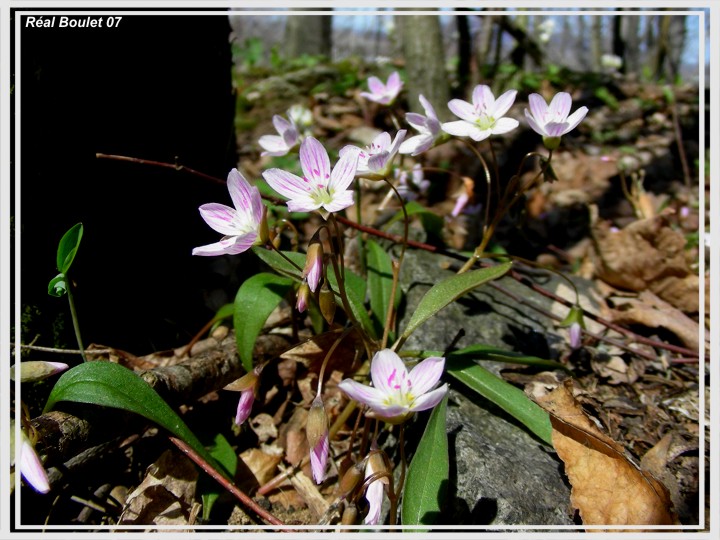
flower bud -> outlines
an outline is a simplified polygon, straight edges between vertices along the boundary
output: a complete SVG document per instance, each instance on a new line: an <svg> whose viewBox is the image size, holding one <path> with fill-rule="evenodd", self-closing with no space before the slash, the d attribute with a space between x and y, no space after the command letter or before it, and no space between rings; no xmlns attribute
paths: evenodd
<svg viewBox="0 0 720 540"><path fill-rule="evenodd" d="M267 219L267 207L263 206L263 210L262 217L260 221L258 231L258 235L260 242L264 245L268 243L271 239Z"/></svg>
<svg viewBox="0 0 720 540"><path fill-rule="evenodd" d="M66 370L70 367L66 363L41 361L26 361L19 364L19 374L21 382L32 382L41 380ZM15 381L15 364L11 367L10 378Z"/></svg>
<svg viewBox="0 0 720 540"><path fill-rule="evenodd" d="M297 296L296 307L299 313L303 313L307 309L309 301L311 294L310 288L306 280L303 280L298 290Z"/></svg>
<svg viewBox="0 0 720 540"><path fill-rule="evenodd" d="M355 504L350 504L345 507L341 519L341 525L355 525L356 523L358 513Z"/></svg>
<svg viewBox="0 0 720 540"><path fill-rule="evenodd" d="M314 400L309 411L306 426L306 433L308 441L311 447L315 447L323 436L328 434L328 419L320 394Z"/></svg>
<svg viewBox="0 0 720 540"><path fill-rule="evenodd" d="M348 469L343 476L339 484L339 490L338 497L347 497L351 494L364 478L364 464L362 461L348 468Z"/></svg>
<svg viewBox="0 0 720 540"><path fill-rule="evenodd" d="M309 244L307 251L306 260L302 276L307 282L310 289L314 294L322 276L323 250L322 243L315 239Z"/></svg>
<svg viewBox="0 0 720 540"><path fill-rule="evenodd" d="M571 324L569 331L570 345L573 350L579 349L582 345L582 340L581 342L582 334L581 327L579 323L575 322Z"/></svg>
<svg viewBox="0 0 720 540"><path fill-rule="evenodd" d="M329 443L328 420L322 400L319 394L313 402L309 412L306 427L306 433L308 441L310 445L310 460L313 478L317 484L321 484L326 476L327 461L329 453Z"/></svg>
<svg viewBox="0 0 720 540"><path fill-rule="evenodd" d="M321 313L328 324L332 324L337 306L334 293L328 288L327 283L323 283L319 293L319 305Z"/></svg>

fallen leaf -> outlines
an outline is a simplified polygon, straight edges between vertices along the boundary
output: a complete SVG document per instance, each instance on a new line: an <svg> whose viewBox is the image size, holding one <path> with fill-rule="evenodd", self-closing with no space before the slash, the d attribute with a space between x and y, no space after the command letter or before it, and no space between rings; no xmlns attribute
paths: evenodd
<svg viewBox="0 0 720 540"><path fill-rule="evenodd" d="M673 306L686 313L696 313L699 308L699 278L691 269L686 259L685 252L686 240L682 233L674 230L669 226L666 216L660 215L653 218L633 222L621 230L612 229L608 223L597 219L597 208L592 207L593 220L591 231L594 247L591 255L597 276L611 285L624 289L638 292L648 289Z"/></svg>
<svg viewBox="0 0 720 540"><path fill-rule="evenodd" d="M553 443L558 455L565 465L565 471L572 486L571 504L578 509L584 525L669 525L679 523L672 509L672 504L667 489L651 475L641 470L626 457L622 446L600 431L582 410L572 393L572 380L568 380L538 402L549 412L553 429Z"/></svg>
<svg viewBox="0 0 720 540"><path fill-rule="evenodd" d="M171 450L166 450L157 461L148 467L145 478L137 488L127 496L127 503L120 517L118 525L129 524L142 525L151 524L174 525L185 525L192 524L194 510L193 505L198 475L198 471L192 461L182 454Z"/></svg>
<svg viewBox="0 0 720 540"><path fill-rule="evenodd" d="M270 455L256 448L249 448L240 454L240 458L251 471L258 486L262 486L271 480L275 476L278 465L282 460L282 455Z"/></svg>

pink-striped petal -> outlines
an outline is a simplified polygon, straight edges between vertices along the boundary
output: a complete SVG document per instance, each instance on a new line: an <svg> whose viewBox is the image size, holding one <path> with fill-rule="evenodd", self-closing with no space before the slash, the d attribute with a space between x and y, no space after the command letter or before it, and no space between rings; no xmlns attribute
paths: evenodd
<svg viewBox="0 0 720 540"><path fill-rule="evenodd" d="M309 180L314 181L315 185L320 184L327 185L329 181L331 169L328 153L319 141L312 137L307 137L303 142L299 152L301 167L305 176Z"/></svg>
<svg viewBox="0 0 720 540"><path fill-rule="evenodd" d="M374 409L382 407L384 402L385 394L378 389L373 387L367 386L350 379L345 379L338 384L338 387L350 398L358 402L366 405Z"/></svg>
<svg viewBox="0 0 720 540"><path fill-rule="evenodd" d="M472 123L463 120L459 121L446 122L442 124L442 130L446 132L451 135L458 136L470 136L473 132L479 131L477 127Z"/></svg>
<svg viewBox="0 0 720 540"><path fill-rule="evenodd" d="M421 103L428 118L437 119L437 116L434 108L430 102L421 94L419 96L419 100Z"/></svg>
<svg viewBox="0 0 720 540"><path fill-rule="evenodd" d="M371 363L371 376L374 387L386 395L396 392L403 382L407 381L408 373L405 364L395 352L389 349L383 349L375 354Z"/></svg>
<svg viewBox="0 0 720 540"><path fill-rule="evenodd" d="M357 170L359 158L359 148L351 146L346 146L341 150L341 154L339 159L332 171L329 184L329 188L333 189L337 192L345 190L353 181Z"/></svg>
<svg viewBox="0 0 720 540"><path fill-rule="evenodd" d="M509 90L501 95L495 102L495 106L493 115L495 118L499 118L505 115L508 111L514 102L516 97L517 91L515 90Z"/></svg>
<svg viewBox="0 0 720 540"><path fill-rule="evenodd" d="M241 392L238 404L235 421L236 425L242 425L247 419L251 412L254 399L254 386Z"/></svg>
<svg viewBox="0 0 720 540"><path fill-rule="evenodd" d="M409 378L412 384L412 390L414 394L422 394L428 391L436 385L440 379L444 370L445 358L441 357L428 357L416 365L409 373Z"/></svg>
<svg viewBox="0 0 720 540"><path fill-rule="evenodd" d="M322 206L313 198L307 194L302 194L304 195L299 195L292 199L287 202L287 207L290 212L310 212L318 209Z"/></svg>
<svg viewBox="0 0 720 540"><path fill-rule="evenodd" d="M441 401L448 391L448 385L446 383L440 387L424 394L418 397L413 405L409 410L413 412L418 412L426 410L436 406Z"/></svg>
<svg viewBox="0 0 720 540"><path fill-rule="evenodd" d="M563 92L558 92L553 98L549 106L549 113L550 119L556 122L560 122L565 121L569 113L571 107L572 101L570 94Z"/></svg>
<svg viewBox="0 0 720 540"><path fill-rule="evenodd" d="M510 118L499 118L495 123L492 129L492 134L503 134L508 132L518 127L519 123L517 120Z"/></svg>
<svg viewBox="0 0 720 540"><path fill-rule="evenodd" d="M474 107L469 103L463 100L457 99L453 99L448 102L448 107L451 112L460 118L469 122L474 122L477 117Z"/></svg>
<svg viewBox="0 0 720 540"><path fill-rule="evenodd" d="M249 184L241 172L236 169L232 169L229 174L227 180L227 184L230 196L234 206L239 211L241 211L247 215L251 215L252 211L252 200L259 197L259 193L257 189Z"/></svg>
<svg viewBox="0 0 720 540"><path fill-rule="evenodd" d="M545 131L543 126L538 123L530 112L525 108L525 113L526 119L531 128L537 133L542 136L546 136L547 135Z"/></svg>
<svg viewBox="0 0 720 540"><path fill-rule="evenodd" d="M472 99L474 107L479 112L493 112L495 105L495 98L489 86L485 85L478 85L473 89Z"/></svg>
<svg viewBox="0 0 720 540"><path fill-rule="evenodd" d="M283 137L276 135L262 135L258 141L258 143L264 150L261 154L261 156L282 156L288 154L289 148Z"/></svg>
<svg viewBox="0 0 720 540"><path fill-rule="evenodd" d="M532 116L539 125L543 125L547 122L546 116L548 111L548 107L546 101L542 97L542 96L536 93L532 93L528 98L530 110Z"/></svg>
<svg viewBox="0 0 720 540"><path fill-rule="evenodd" d="M298 197L305 196L310 192L311 188L310 184L302 178L281 169L274 168L266 170L262 174L263 177L270 186L278 193L286 198L291 199Z"/></svg>
<svg viewBox="0 0 720 540"><path fill-rule="evenodd" d="M41 493L49 493L50 487L47 474L31 443L25 434L21 432L22 443L21 441L19 470L21 474L26 481L32 488Z"/></svg>
<svg viewBox="0 0 720 540"><path fill-rule="evenodd" d="M545 126L545 131L549 137L560 137L568 131L569 131L567 122L548 122Z"/></svg>
<svg viewBox="0 0 720 540"><path fill-rule="evenodd" d="M291 123L280 115L274 115L272 119L273 124L277 132L281 135L287 130L293 127Z"/></svg>
<svg viewBox="0 0 720 540"><path fill-rule="evenodd" d="M567 132L573 130L584 119L588 112L588 108L584 106L579 108L565 120L568 125Z"/></svg>
<svg viewBox="0 0 720 540"><path fill-rule="evenodd" d="M391 73L388 79L386 87L386 92L389 94L393 94L397 95L401 88L403 84L400 78L399 73L395 71L395 72Z"/></svg>
<svg viewBox="0 0 720 540"><path fill-rule="evenodd" d="M238 234L238 215L235 209L219 203L207 203L200 206L199 209L201 216L210 227L221 234L228 235Z"/></svg>
<svg viewBox="0 0 720 540"><path fill-rule="evenodd" d="M323 208L329 212L338 212L354 204L354 196L353 192L349 190L337 192L333 195L332 201L323 205Z"/></svg>
<svg viewBox="0 0 720 540"><path fill-rule="evenodd" d="M327 462L329 453L329 443L327 431L320 439L316 445L311 449L310 454L311 469L314 481L319 485L326 479Z"/></svg>

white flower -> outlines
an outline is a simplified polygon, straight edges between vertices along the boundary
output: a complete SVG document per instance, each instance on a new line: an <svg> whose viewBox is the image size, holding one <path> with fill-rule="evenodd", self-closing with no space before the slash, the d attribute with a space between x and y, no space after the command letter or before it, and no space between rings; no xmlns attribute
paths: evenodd
<svg viewBox="0 0 720 540"><path fill-rule="evenodd" d="M387 106L393 102L403 87L403 83L400 78L398 72L393 72L389 77L386 85L378 77L371 76L368 80L368 85L370 92L361 92L361 95L367 99Z"/></svg>
<svg viewBox="0 0 720 540"><path fill-rule="evenodd" d="M514 102L517 90L510 90L504 93L496 101L489 86L483 85L477 85L474 90L472 96L472 104L455 98L448 103L448 108L462 120L458 121L442 123L442 129L449 134L457 136L467 136L476 141L482 141L491 135L502 134L510 131L519 125L519 121L508 118L503 118Z"/></svg>
<svg viewBox="0 0 720 540"><path fill-rule="evenodd" d="M369 146L363 149L350 145L341 149L339 154L341 157L350 152L356 152L358 155L358 162L356 174L359 177L366 178L372 180L381 180L391 175L392 160L398 152L400 146L408 130L399 130L392 142L389 133L384 132L375 137Z"/></svg>
<svg viewBox="0 0 720 540"><path fill-rule="evenodd" d="M275 128L279 135L265 135L261 136L257 143L266 150L261 153L261 156L281 156L285 155L298 143L299 135L297 127L294 120L291 116L289 121L278 115L274 115L272 120Z"/></svg>
<svg viewBox="0 0 720 540"><path fill-rule="evenodd" d="M191 254L203 256L213 256L225 254L238 254L247 250L259 240L258 230L263 217L264 209L259 191L256 186L251 186L237 169L233 169L228 176L227 183L229 192L235 209L219 203L210 203L202 205L199 209L202 217L209 226L221 234L225 235L219 242L194 248Z"/></svg>
<svg viewBox="0 0 720 540"><path fill-rule="evenodd" d="M427 150L432 147L436 140L441 134L441 126L434 109L428 100L421 94L419 99L424 108L426 116L415 113L407 113L405 118L408 123L420 133L420 134L405 140L400 146L399 153L404 154L410 154L415 156Z"/></svg>
<svg viewBox="0 0 720 540"><path fill-rule="evenodd" d="M304 176L301 178L289 172L274 168L263 172L263 176L270 186L281 195L290 199L287 203L288 210L292 212L308 212L316 210L326 219L331 212L337 212L352 205L354 200L352 191L347 189L355 177L358 161L358 151L346 151L331 171L328 153L319 141L312 137L308 137L302 142L299 153L301 166Z"/></svg>
<svg viewBox="0 0 720 540"><path fill-rule="evenodd" d="M429 357L420 362L409 373L404 363L396 353L388 348L376 353L371 362L371 375L373 386L366 386L350 379L344 380L337 386L351 398L370 407L377 417L390 423L401 423L414 413L432 408L442 400L448 389L447 383L435 389L443 372L445 359L441 357Z"/></svg>

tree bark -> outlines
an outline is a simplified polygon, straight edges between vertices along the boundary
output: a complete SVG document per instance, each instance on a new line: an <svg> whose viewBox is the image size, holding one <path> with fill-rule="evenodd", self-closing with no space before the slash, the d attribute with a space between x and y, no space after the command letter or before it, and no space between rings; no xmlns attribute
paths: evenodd
<svg viewBox="0 0 720 540"><path fill-rule="evenodd" d="M421 110L418 99L420 93L432 104L441 119L448 119L448 114L446 105L449 100L449 91L448 76L445 66L445 57L439 18L433 15L397 15L395 19L401 40L403 54L405 59L407 76L406 87L408 98L409 110L414 111Z"/></svg>
<svg viewBox="0 0 720 540"><path fill-rule="evenodd" d="M296 15L288 14L286 22L284 40L284 52L287 58L292 58L307 55L315 56L319 55L332 59L332 15ZM288 11L303 11L296 8Z"/></svg>

